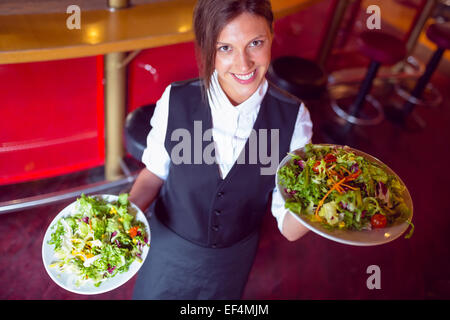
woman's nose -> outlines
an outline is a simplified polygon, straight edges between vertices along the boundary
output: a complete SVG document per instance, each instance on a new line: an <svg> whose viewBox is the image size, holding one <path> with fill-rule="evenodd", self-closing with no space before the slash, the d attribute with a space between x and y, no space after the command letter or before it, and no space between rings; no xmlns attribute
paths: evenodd
<svg viewBox="0 0 450 320"><path fill-rule="evenodd" d="M242 73L244 73L249 72L253 65L253 62L251 56L245 51L240 53L239 52L236 63L237 70L238 70Z"/></svg>

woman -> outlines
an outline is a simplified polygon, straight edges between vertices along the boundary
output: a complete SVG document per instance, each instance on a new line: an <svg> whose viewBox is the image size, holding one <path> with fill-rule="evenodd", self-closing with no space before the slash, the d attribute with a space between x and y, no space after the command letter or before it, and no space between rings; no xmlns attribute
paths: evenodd
<svg viewBox="0 0 450 320"><path fill-rule="evenodd" d="M276 217L280 231L288 240L295 241L308 231L284 209L284 203L274 183L274 175L262 174L263 162L250 160L256 141L249 138L252 133L265 133L277 128L278 140L270 140L269 151L282 158L289 151L305 145L311 140L312 126L308 111L300 101L270 84L264 78L270 63L273 17L270 2L265 0L199 0L194 11L194 26L201 73L201 79L175 83L167 87L156 107L142 160L146 167L139 175L130 193L129 199L145 211L151 204L152 245L147 258L138 275L134 293L134 299L240 299L256 253L260 224L272 194L272 213ZM206 160L208 154L212 155L216 164ZM193 138L194 142L186 145L184 139Z"/></svg>

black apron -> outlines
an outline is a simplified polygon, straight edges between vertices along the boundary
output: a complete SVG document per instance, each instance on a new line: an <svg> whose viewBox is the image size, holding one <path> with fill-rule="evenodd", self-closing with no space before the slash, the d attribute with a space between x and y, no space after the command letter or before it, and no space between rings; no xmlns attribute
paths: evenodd
<svg viewBox="0 0 450 320"><path fill-rule="evenodd" d="M133 299L158 300L236 300L241 298L252 266L258 245L258 232L253 233L242 241L230 247L224 248L211 248L199 246L177 235L161 223L156 216L152 215L150 219L151 233L151 246L146 260L138 273L133 294Z"/></svg>

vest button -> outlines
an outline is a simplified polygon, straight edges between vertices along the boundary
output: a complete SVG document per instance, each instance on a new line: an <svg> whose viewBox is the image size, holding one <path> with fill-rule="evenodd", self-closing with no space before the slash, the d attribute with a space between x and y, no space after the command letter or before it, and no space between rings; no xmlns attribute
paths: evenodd
<svg viewBox="0 0 450 320"><path fill-rule="evenodd" d="M224 192L218 192L217 195L219 198L223 197L224 196Z"/></svg>
<svg viewBox="0 0 450 320"><path fill-rule="evenodd" d="M218 225L214 225L212 228L212 230L217 232L219 230L219 226Z"/></svg>
<svg viewBox="0 0 450 320"><path fill-rule="evenodd" d="M217 248L217 244L213 243L215 244L212 244L212 248Z"/></svg>
<svg viewBox="0 0 450 320"><path fill-rule="evenodd" d="M219 216L221 213L221 211L219 210L215 210L214 212L216 216Z"/></svg>

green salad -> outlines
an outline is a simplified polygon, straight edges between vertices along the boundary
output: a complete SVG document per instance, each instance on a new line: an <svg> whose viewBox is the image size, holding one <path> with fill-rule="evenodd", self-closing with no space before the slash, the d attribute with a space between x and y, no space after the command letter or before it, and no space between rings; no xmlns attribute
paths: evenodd
<svg viewBox="0 0 450 320"><path fill-rule="evenodd" d="M307 144L304 149L305 156L290 154L291 158L288 163L279 170L278 175L285 192L288 196L285 203L285 207L294 213L321 223L324 227L333 229L368 230L389 226L398 220L410 223L411 229L406 238L411 237L414 227L408 219L411 213L403 198L405 187L395 175L389 174L381 164L369 160L356 154L347 148Z"/></svg>
<svg viewBox="0 0 450 320"><path fill-rule="evenodd" d="M117 201L109 202L100 198L83 195L76 200L74 214L60 219L52 228L51 240L47 243L54 245L57 260L50 265L64 272L68 272L78 275L77 286L82 285L88 281L93 281L97 287L104 281L115 276L116 274L126 272L133 261L142 262L143 247L149 246L148 237L144 223L137 221L131 211L131 206L128 200L128 194L120 194Z"/></svg>

